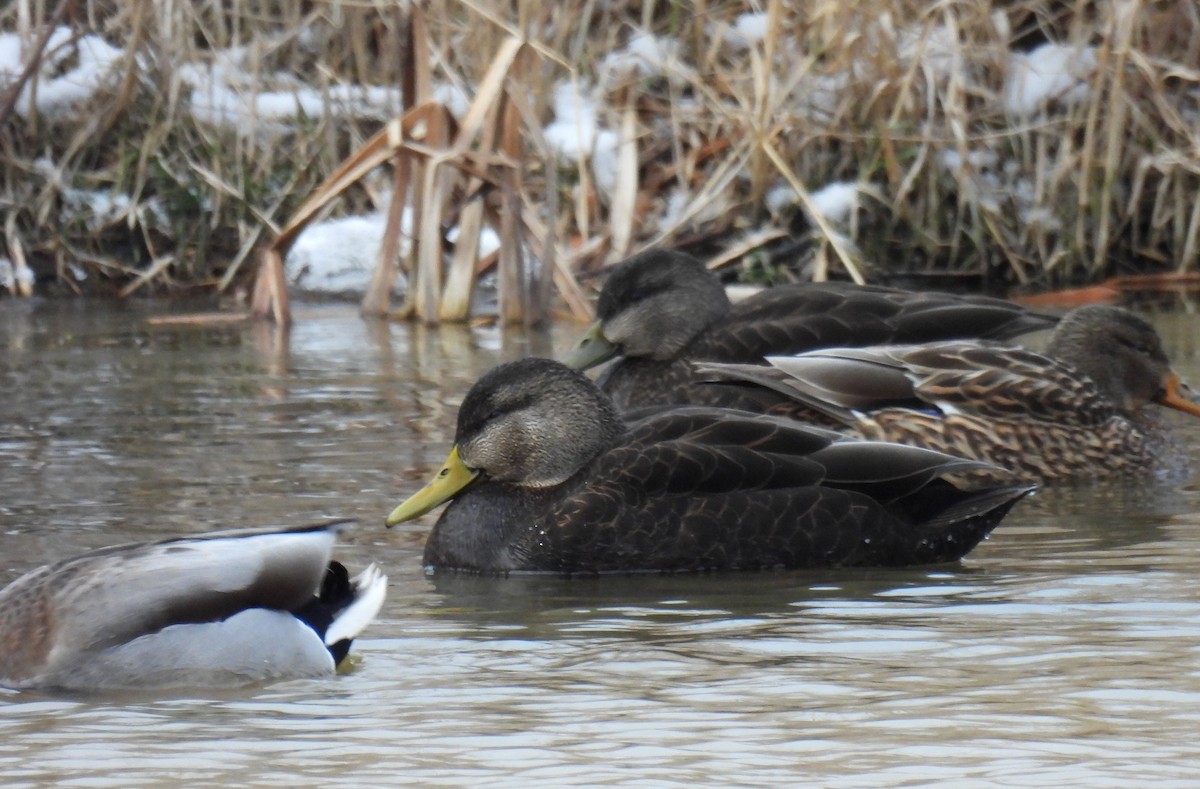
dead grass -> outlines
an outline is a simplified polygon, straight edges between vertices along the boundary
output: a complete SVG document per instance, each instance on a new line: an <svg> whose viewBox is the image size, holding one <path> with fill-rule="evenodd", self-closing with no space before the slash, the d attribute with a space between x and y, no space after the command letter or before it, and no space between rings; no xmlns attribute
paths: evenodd
<svg viewBox="0 0 1200 789"><path fill-rule="evenodd" d="M995 288L1042 288L1149 271L1196 271L1200 254L1200 19L1194 0L1122 2L864 0L761 4L770 21L765 40L742 50L721 41L749 5L740 3L441 2L424 3L430 79L463 87L471 97L506 42L516 35L535 53L517 88L519 180L511 182L509 243L531 242L533 227L563 250L554 278L559 289L575 287L560 274L586 272L649 244L686 246L711 259L738 261L768 279L843 276L876 280L902 273L952 273ZM256 80L285 87L289 73L326 90L349 83L399 87L403 79L405 10L392 3L181 2L125 4L76 0L65 21L74 31L99 33L127 54L119 74L91 104L67 118L0 116L1 178L9 251L64 288L162 292L186 288L230 289L246 282L255 254L338 164L382 128L385 118L310 117L283 134L265 117L236 132L198 120L179 66L211 62L216 51L243 45ZM625 141L610 164L600 169L552 155L540 131L551 115L552 87L565 78L587 86L604 77L599 123ZM1013 49L1028 50L1045 40L1092 47L1083 99L1064 93L1030 114L1005 110L1005 88ZM605 55L625 46L639 29L677 40L680 49L657 74L600 74ZM503 191L466 175L441 187L448 219L503 223ZM860 184L858 206L845 223L824 219L812 200L819 187L840 179ZM0 30L26 29L31 41L60 6L45 0L19 0L0 12ZM98 222L70 206L72 189L105 190L130 197L127 208ZM462 284L448 295L440 278L421 315L462 315ZM336 210L355 211L391 185L391 173L344 193ZM458 260L446 280L473 282L481 266ZM782 204L767 200L783 185L796 195Z"/></svg>

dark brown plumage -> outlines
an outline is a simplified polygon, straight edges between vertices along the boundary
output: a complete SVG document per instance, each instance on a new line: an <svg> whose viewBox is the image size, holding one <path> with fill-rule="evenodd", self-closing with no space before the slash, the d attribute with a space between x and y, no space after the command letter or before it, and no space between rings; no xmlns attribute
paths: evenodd
<svg viewBox="0 0 1200 789"><path fill-rule="evenodd" d="M816 348L916 342L956 338L1007 338L1054 325L1054 319L998 299L937 293L923 293L844 283L799 284L772 287L736 304L731 304L719 279L687 254L666 250L654 250L629 258L614 269L604 284L597 305L598 320L563 361L582 370L614 356L618 358L600 379L600 385L620 408L683 403L724 406L757 411L787 412L790 401L763 389L705 386L691 367L693 360L761 364L765 355L796 353Z"/></svg>
<svg viewBox="0 0 1200 789"><path fill-rule="evenodd" d="M997 464L1030 481L1083 480L1182 472L1188 461L1165 422L1145 407L1154 402L1200 417L1200 406L1174 373L1155 329L1141 317L1117 307L1093 305L1070 312L1056 329L1045 353L993 343L958 341L912 346L825 349L789 357L768 357L772 367L710 365L703 372L785 394L851 428L857 436L920 446Z"/></svg>
<svg viewBox="0 0 1200 789"><path fill-rule="evenodd" d="M389 526L416 517L453 498L433 528L425 547L425 563L433 568L493 572L530 571L581 573L654 570L665 571L844 565L902 565L950 561L962 557L990 532L1029 487L1004 485L964 491L946 478L984 466L920 449L845 439L832 432L777 417L706 407L663 408L624 424L610 400L585 376L549 359L527 359L500 366L482 377L469 392L459 412L455 449L434 482L396 509L388 519Z"/></svg>

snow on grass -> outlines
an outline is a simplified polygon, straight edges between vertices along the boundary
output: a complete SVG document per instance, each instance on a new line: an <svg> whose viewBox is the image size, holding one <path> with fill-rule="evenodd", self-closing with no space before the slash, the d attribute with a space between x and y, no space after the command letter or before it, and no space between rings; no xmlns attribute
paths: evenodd
<svg viewBox="0 0 1200 789"><path fill-rule="evenodd" d="M1046 196L1038 193L1036 186L1036 175L1016 160L1003 160L997 151L988 146L967 150L965 154L955 150L945 150L938 155L936 161L943 170L955 177L962 195L973 200L984 210L993 213L1014 212L1027 234L1045 234L1060 231L1062 224L1056 205L1045 205Z"/></svg>
<svg viewBox="0 0 1200 789"><path fill-rule="evenodd" d="M398 88L341 83L318 88L289 73L259 73L256 53L269 41L259 40L246 46L208 52L204 61L175 65L193 117L203 124L264 136L291 133L303 119L357 117L385 120L398 115L401 97ZM632 78L700 79L681 57L681 43L674 39L636 30L624 45L598 60L595 84L566 81L553 88L553 120L542 130L546 144L565 166L590 167L598 189L611 195L617 174L620 135L605 125L604 95L620 82ZM63 27L54 29L36 78L24 87L15 107L19 114L62 115L110 90L119 68L146 68L97 35L78 35ZM316 291L351 292L365 290L375 263L385 222L383 213L329 220L306 228L288 254L289 277L300 287ZM1010 117L1021 118L1088 99L1097 62L1096 48L1050 43L1026 53L1012 52L1000 101ZM986 211L1013 210L1030 228L1057 229L1059 222L1052 207L1041 206L1026 173L988 148L941 151L937 160ZM962 45L954 29L944 24L914 25L896 32L896 56L939 78L964 70ZM859 63L822 74L819 60L785 83L795 112L808 117L835 118L853 81L861 79ZM51 174L61 192L64 218L83 216L90 227L99 228L148 211L164 221L160 207L149 200L135 206L128 195L78 189L61 182L61 174ZM741 52L761 44L769 32L767 13L744 13L709 30L716 41ZM812 207L833 224L846 223L858 208L860 188L853 182L833 182L811 192ZM0 92L24 71L31 44L12 32L0 34ZM671 227L724 208L720 200L697 206L685 191L666 195L660 225ZM434 96L460 118L468 108L468 95L455 85L437 85ZM796 193L785 184L768 192L765 202L774 213L796 203ZM478 254L486 256L500 245L493 231L487 229ZM0 267L0 283L15 282L12 263ZM407 244L411 216L406 213L403 243ZM798 62L807 61L796 53L782 53Z"/></svg>
<svg viewBox="0 0 1200 789"><path fill-rule="evenodd" d="M366 291L375 267L386 224L386 215L383 211L368 214L342 217L311 224L301 233L287 255L286 264L289 282L298 289L310 293L357 296ZM499 235L493 228L485 226L480 233L477 257L482 259L498 251L501 245ZM400 256L411 253L412 213L407 207L401 220ZM447 240L452 243L456 240L460 229L456 226L447 230ZM397 280L396 292L403 291L403 276Z"/></svg>
<svg viewBox="0 0 1200 789"><path fill-rule="evenodd" d="M369 283L375 265L386 224L386 216L382 211L366 215L341 217L309 225L296 240L285 259L289 282L304 291L330 293L363 293ZM407 208L402 218L401 251L405 255L411 236L412 215Z"/></svg>
<svg viewBox="0 0 1200 789"><path fill-rule="evenodd" d="M813 208L827 220L834 223L845 223L858 207L859 185L853 182L832 182L809 194ZM782 184L768 191L764 199L769 210L776 213L798 202L796 192L788 184Z"/></svg>
<svg viewBox="0 0 1200 789"><path fill-rule="evenodd" d="M16 263L4 256L0 256L0 286L14 294L27 294L32 293L35 282L35 277L33 272L28 266Z"/></svg>
<svg viewBox="0 0 1200 789"><path fill-rule="evenodd" d="M154 196L137 203L127 194L109 189L92 190L73 187L65 181L62 173L49 158L42 157L34 161L34 169L50 183L54 184L61 199L60 219L65 223L81 217L89 229L98 230L128 219L134 213L138 223L144 224L150 216L159 225L167 225L169 219L161 201Z"/></svg>
<svg viewBox="0 0 1200 789"><path fill-rule="evenodd" d="M177 72L191 90L189 104L193 117L205 124L233 129L244 135L254 132L267 135L287 133L293 129L295 121L303 118L354 117L384 120L397 116L401 106L401 93L398 88L352 84L336 84L320 89L307 85L291 75L282 73L269 75L270 88L245 76L253 71L247 67L248 51L244 46L215 52L211 62L183 64ZM434 99L446 104L452 114L458 117L465 113L468 102L463 91L449 85L438 85L434 91Z"/></svg>
<svg viewBox="0 0 1200 789"><path fill-rule="evenodd" d="M486 226L481 229L477 253L477 257L481 259L486 257L498 251L501 245L499 236L494 229ZM459 235L459 227L456 226L451 228L447 232L446 239L451 243L455 243Z"/></svg>
<svg viewBox="0 0 1200 789"><path fill-rule="evenodd" d="M952 174L956 174L967 168L975 170L984 170L995 167L999 161L999 155L992 148L979 148L965 152L965 156L957 150L947 149L941 152L938 157L938 164Z"/></svg>
<svg viewBox="0 0 1200 789"><path fill-rule="evenodd" d="M826 121L836 117L843 102L845 94L852 82L852 75L847 71L835 71L827 74L815 73L810 71L802 76L796 83L789 96L794 103L794 110L802 115L812 118Z"/></svg>
<svg viewBox="0 0 1200 789"><path fill-rule="evenodd" d="M762 42L766 37L768 30L769 15L765 12L757 13L750 12L739 15L732 25L722 27L719 34L725 44L735 50L743 50L748 49Z"/></svg>
<svg viewBox="0 0 1200 789"><path fill-rule="evenodd" d="M845 222L851 215L858 205L858 184L851 182L833 182L812 193L810 197L813 207L829 221L838 223Z"/></svg>
<svg viewBox="0 0 1200 789"><path fill-rule="evenodd" d="M568 159L579 159L591 155L603 130L599 126L597 101L584 89L569 82L563 82L555 87L553 100L554 120L542 130L544 137L553 152ZM615 133L608 131L615 137Z"/></svg>
<svg viewBox="0 0 1200 789"><path fill-rule="evenodd" d="M123 57L122 51L110 45L98 35L84 35L77 37L68 27L58 27L51 33L35 76L24 85L14 108L21 117L28 118L35 112L51 117L60 117L69 113L79 104L87 100L115 80L115 67ZM16 33L0 33L0 87L7 88L23 73L32 52L32 41L27 42Z"/></svg>
<svg viewBox="0 0 1200 789"><path fill-rule="evenodd" d="M943 24L930 27L904 29L898 35L898 54L904 61L917 62L930 72L940 78L947 78L954 73L964 73L962 51L955 33L952 29Z"/></svg>
<svg viewBox="0 0 1200 789"><path fill-rule="evenodd" d="M592 160L593 176L598 187L606 193L611 194L615 184L617 173L617 150L620 138L616 132L600 126L597 101L589 90L568 81L555 86L553 102L555 119L543 129L543 137L551 152L568 161Z"/></svg>
<svg viewBox="0 0 1200 789"><path fill-rule="evenodd" d="M597 69L598 80L601 85L611 87L631 75L640 78L666 76L678 66L680 43L676 40L658 36L645 32L638 32L630 38L625 47L610 52L602 58Z"/></svg>
<svg viewBox="0 0 1200 789"><path fill-rule="evenodd" d="M1025 53L1011 53L1003 97L1005 110L1011 117L1032 117L1055 103L1066 106L1078 104L1087 100L1091 91L1090 81L1097 66L1096 48L1051 42Z"/></svg>

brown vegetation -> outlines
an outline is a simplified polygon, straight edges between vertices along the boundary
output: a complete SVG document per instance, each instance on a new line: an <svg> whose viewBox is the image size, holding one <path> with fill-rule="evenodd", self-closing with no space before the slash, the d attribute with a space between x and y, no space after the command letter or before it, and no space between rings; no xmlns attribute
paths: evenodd
<svg viewBox="0 0 1200 789"><path fill-rule="evenodd" d="M482 200L484 222L510 222L507 237L529 240L536 225L559 250L557 270L581 273L648 244L684 245L713 260L742 262L744 276L764 279L937 273L971 277L976 286L1041 288L1132 273L1197 270L1200 250L1200 14L1193 0L1130 0L1118 4L1043 0L766 3L766 36L745 48L728 40L747 3L488 3L424 2L428 80L460 87L471 99L508 41L521 40L531 54L526 69L508 76L521 142L516 162L492 161L515 169L520 222L499 210L504 189L464 164L446 190L438 233ZM330 172L405 109L398 103L387 113L334 113L329 106L284 125L264 116L234 129L198 115L183 65L206 65L230 47L246 47L239 61L246 82L288 90L292 77L327 94L346 84L399 87L405 81L407 4L331 2L308 4L247 0L143 3L19 0L0 11L0 31L22 31L32 49L57 15L77 34L97 33L123 54L118 68L87 103L64 115L17 111L18 78L0 98L0 174L8 258L29 264L49 286L119 292L230 288L246 281L256 255ZM552 153L540 130L552 115L553 87L566 79L581 87L601 83L599 124L635 145L618 145L609 172ZM1076 47L1067 57L1078 78L1057 94L1022 108L1009 79L1023 54L1048 41ZM678 49L648 73L604 67L641 30L678 43ZM834 180L858 184L857 205L844 222L821 215L812 194ZM343 193L334 210L355 211L371 203L392 184L391 173ZM120 209L99 215L80 210L75 189L122 195ZM791 200L770 200L782 185L795 191ZM445 238L436 260L453 258ZM470 151L498 150L474 140Z"/></svg>

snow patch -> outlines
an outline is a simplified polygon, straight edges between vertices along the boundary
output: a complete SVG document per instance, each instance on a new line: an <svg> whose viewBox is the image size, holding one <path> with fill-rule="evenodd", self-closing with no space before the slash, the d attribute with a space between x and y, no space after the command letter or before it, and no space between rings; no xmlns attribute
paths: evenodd
<svg viewBox="0 0 1200 789"><path fill-rule="evenodd" d="M762 42L766 37L768 30L769 14L765 12L759 13L746 13L739 15L732 25L723 28L720 33L721 40L729 47L736 50L746 50Z"/></svg>
<svg viewBox="0 0 1200 789"><path fill-rule="evenodd" d="M1010 116L1027 117L1035 115L1056 102L1067 107L1086 101L1091 91L1090 81L1097 66L1096 48L1054 43L1047 43L1026 53L1011 53L1003 97L1005 110Z"/></svg>
<svg viewBox="0 0 1200 789"><path fill-rule="evenodd" d="M898 54L903 60L919 63L931 73L941 78L946 78L955 73L965 73L961 61L961 48L953 30L946 26L940 24L935 26L919 29L905 29L898 34Z"/></svg>
<svg viewBox="0 0 1200 789"><path fill-rule="evenodd" d="M361 293L366 290L375 266L386 224L386 216L382 211L365 215L341 217L310 225L301 233L287 255L286 266L290 283L301 289L316 292L339 293ZM402 219L401 248L404 255L411 236L411 213L407 208Z"/></svg>
<svg viewBox="0 0 1200 789"><path fill-rule="evenodd" d="M846 221L857 207L858 203L858 184L851 182L833 182L814 192L810 196L814 209L831 222L840 223Z"/></svg>
<svg viewBox="0 0 1200 789"><path fill-rule="evenodd" d="M621 81L629 75L633 75L639 78L665 76L672 65L678 61L679 41L640 32L630 38L625 47L609 52L601 61L597 69L598 80L601 85L610 87Z"/></svg>
<svg viewBox="0 0 1200 789"><path fill-rule="evenodd" d="M13 109L26 119L36 112L51 117L63 117L79 104L89 99L114 80L114 68L122 58L123 52L96 35L76 36L69 27L57 27L49 37L35 76L24 85ZM0 33L0 86L7 89L23 72L32 53L33 40L27 43L16 33Z"/></svg>

